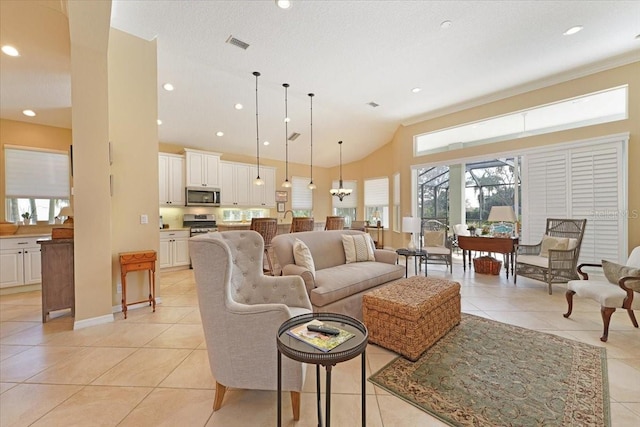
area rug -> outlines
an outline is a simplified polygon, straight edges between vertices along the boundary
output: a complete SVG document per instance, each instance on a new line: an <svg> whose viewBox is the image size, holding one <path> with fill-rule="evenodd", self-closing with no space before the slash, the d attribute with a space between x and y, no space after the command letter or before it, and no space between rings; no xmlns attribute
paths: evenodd
<svg viewBox="0 0 640 427"><path fill-rule="evenodd" d="M609 398L605 349L548 334L513 326L463 313L462 322L428 350L415 363L399 357L370 377L369 381L453 426L610 426Z"/></svg>

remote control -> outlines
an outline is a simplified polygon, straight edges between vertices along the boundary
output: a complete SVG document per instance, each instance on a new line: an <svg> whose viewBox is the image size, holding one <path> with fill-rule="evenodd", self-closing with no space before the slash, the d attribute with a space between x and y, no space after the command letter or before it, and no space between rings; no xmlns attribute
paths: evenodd
<svg viewBox="0 0 640 427"><path fill-rule="evenodd" d="M323 325L311 324L307 325L307 327L309 331L317 332L328 335L337 335L341 332L340 331L339 329Z"/></svg>

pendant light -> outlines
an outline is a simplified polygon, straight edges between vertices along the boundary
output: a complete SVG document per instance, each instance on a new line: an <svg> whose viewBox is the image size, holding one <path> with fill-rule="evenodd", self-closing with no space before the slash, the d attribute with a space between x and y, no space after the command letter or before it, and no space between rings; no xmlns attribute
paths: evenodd
<svg viewBox="0 0 640 427"><path fill-rule="evenodd" d="M348 189L343 187L342 171L342 141L338 142L340 149L340 169L339 188L335 189L333 187L330 191L331 195L338 197L339 200L342 201L344 197L349 195L352 193L352 189Z"/></svg>
<svg viewBox="0 0 640 427"><path fill-rule="evenodd" d="M310 190L314 190L318 187L313 183L313 101L314 93L309 93L308 95L310 99L310 143L311 141L310 148L311 155L310 162L310 182L307 187Z"/></svg>
<svg viewBox="0 0 640 427"><path fill-rule="evenodd" d="M254 180L254 184L259 186L264 184L264 181L260 177L260 169L259 148L260 144L259 143L259 127L258 116L259 118L258 111L258 78L261 74L257 71L252 73L255 77L256 83L256 90L255 88L256 96L256 135L257 157L257 176Z"/></svg>
<svg viewBox="0 0 640 427"><path fill-rule="evenodd" d="M285 179L281 186L285 188L290 188L292 185L288 178L289 175L288 170L288 124L290 120L288 113L288 87L290 86L287 82L282 85L285 89L285 116L284 120L285 124L285 142L286 164Z"/></svg>

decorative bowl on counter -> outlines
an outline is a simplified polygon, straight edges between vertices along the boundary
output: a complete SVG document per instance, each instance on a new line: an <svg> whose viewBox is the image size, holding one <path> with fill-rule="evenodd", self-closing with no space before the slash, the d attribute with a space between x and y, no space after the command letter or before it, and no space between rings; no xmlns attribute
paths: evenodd
<svg viewBox="0 0 640 427"><path fill-rule="evenodd" d="M0 235L4 236L7 235L14 235L18 228L18 225L14 223L8 222L0 222Z"/></svg>

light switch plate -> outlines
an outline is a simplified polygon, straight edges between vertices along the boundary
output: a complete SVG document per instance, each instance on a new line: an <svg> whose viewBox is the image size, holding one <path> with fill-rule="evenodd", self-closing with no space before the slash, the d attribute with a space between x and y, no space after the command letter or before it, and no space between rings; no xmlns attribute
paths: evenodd
<svg viewBox="0 0 640 427"><path fill-rule="evenodd" d="M148 215L144 214L143 214L141 215L140 216L140 223L143 224L148 224Z"/></svg>

